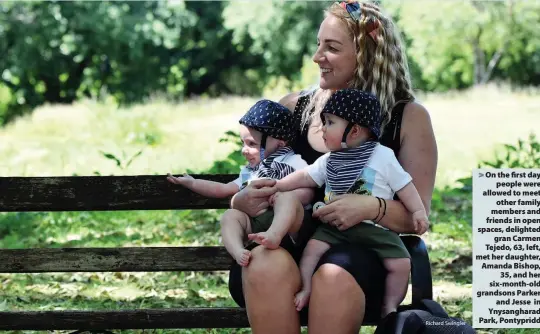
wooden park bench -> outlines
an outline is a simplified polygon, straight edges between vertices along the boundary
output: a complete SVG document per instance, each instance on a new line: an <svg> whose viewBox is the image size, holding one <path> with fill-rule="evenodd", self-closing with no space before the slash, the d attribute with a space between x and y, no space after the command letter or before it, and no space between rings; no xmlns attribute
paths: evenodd
<svg viewBox="0 0 540 334"><path fill-rule="evenodd" d="M72 177L0 177L0 212L10 212L152 210L218 209L228 208L229 201L205 198L181 187L168 183L165 176L76 176ZM228 270L233 261L223 247L121 247L117 248L60 248L0 249L0 273L91 272L148 272L171 271L217 271ZM206 328L238 328L249 327L245 310L241 308L196 307L188 308L106 310L0 311L0 330L102 330L125 329ZM418 236L401 236L413 257L412 278L412 300L432 299L431 270L425 243ZM193 175L221 182L230 182L237 175Z"/></svg>

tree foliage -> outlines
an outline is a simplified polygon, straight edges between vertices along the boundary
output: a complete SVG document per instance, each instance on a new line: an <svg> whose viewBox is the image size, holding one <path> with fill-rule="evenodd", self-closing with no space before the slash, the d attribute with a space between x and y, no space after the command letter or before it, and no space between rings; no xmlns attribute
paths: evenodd
<svg viewBox="0 0 540 334"><path fill-rule="evenodd" d="M44 101L57 102L70 102L83 95L96 96L104 86L120 100L130 100L156 89L165 89L168 83L178 91L182 91L184 87L175 85L182 78L181 73L170 72L170 67L176 65L181 69L190 65L178 61L181 53L179 46L183 43L193 49L195 42L177 38L183 35L183 31L196 25L195 17L185 9L182 4L165 6L163 2L137 2L129 3L81 2L22 2L2 3L2 13L1 48L5 56L0 61L3 69L2 81L12 89L19 102L34 105Z"/></svg>
<svg viewBox="0 0 540 334"><path fill-rule="evenodd" d="M323 19L323 9L328 6L328 2L283 1L274 0L268 1L253 2L247 7L245 2L235 1L230 2L224 12L225 27L234 31L234 43L236 44L242 41L248 35L254 42L247 51L256 55L260 55L264 58L266 66L266 73L273 76L282 75L290 80L298 80L304 55L314 53L317 44L316 36L320 23Z"/></svg>
<svg viewBox="0 0 540 334"><path fill-rule="evenodd" d="M44 102L69 103L80 97L99 97L104 91L120 103L128 103L138 101L156 92L165 92L169 97L178 98L194 94L254 93L262 78L257 75L245 75L246 70L257 72L263 65L262 58L242 51L243 44L232 45L232 32L224 29L221 23L224 2L209 3L176 1L162 2L149 1L131 2L93 2L79 1L71 2L1 2L0 10L0 50L4 56L0 59L1 83L9 89L11 100L3 115L5 119L18 112L17 106L34 107ZM244 39L248 48L250 40Z"/></svg>
<svg viewBox="0 0 540 334"><path fill-rule="evenodd" d="M271 78L287 78L291 84L301 79L303 61L315 51L317 30L323 17L323 10L332 2L267 0L248 3L244 1L216 2L171 0L164 1L113 2L109 1L23 1L0 2L0 97L0 124L21 112L22 107L32 108L45 102L69 103L82 97L111 97L118 103L139 102L156 93L177 99L193 95L260 94ZM412 75L416 89L435 91L464 88L492 80L505 80L517 85L540 85L540 31L536 28L540 22L540 3L529 1L490 1L434 2L425 0L418 2L383 1L383 6L396 20L405 37Z"/></svg>
<svg viewBox="0 0 540 334"><path fill-rule="evenodd" d="M441 91L458 88L464 88L477 84L483 84L494 78L507 81L519 85L540 85L540 33L535 28L540 22L540 3L523 1L488 1L434 2L424 1L403 4L395 2L386 3L389 11L399 16L399 26L408 37L408 51L413 61L420 66L422 89L433 91Z"/></svg>

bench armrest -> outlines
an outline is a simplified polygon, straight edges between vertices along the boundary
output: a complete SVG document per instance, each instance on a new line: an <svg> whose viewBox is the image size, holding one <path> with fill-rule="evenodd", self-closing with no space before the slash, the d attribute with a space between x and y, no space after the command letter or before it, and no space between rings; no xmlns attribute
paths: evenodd
<svg viewBox="0 0 540 334"><path fill-rule="evenodd" d="M429 258L426 246L423 240L419 236L413 235L403 235L401 238L409 252L411 256L411 272L412 294L412 304L416 304L423 299L428 299L432 300L433 295L432 288L432 276Z"/></svg>

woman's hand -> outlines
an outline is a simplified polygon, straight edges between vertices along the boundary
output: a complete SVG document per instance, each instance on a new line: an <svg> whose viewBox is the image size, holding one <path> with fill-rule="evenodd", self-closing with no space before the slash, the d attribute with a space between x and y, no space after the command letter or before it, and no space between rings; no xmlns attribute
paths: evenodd
<svg viewBox="0 0 540 334"><path fill-rule="evenodd" d="M277 188L275 186L276 180L268 179L259 179L250 182L243 190L234 195L231 201L231 207L246 213L251 217L255 217L263 213L269 206L269 197L277 192Z"/></svg>
<svg viewBox="0 0 540 334"><path fill-rule="evenodd" d="M329 203L314 212L313 217L318 219L325 223L335 226L340 230L345 230L365 220L374 219L378 212L378 203L376 198L372 196L353 194L343 194L345 195L336 196L331 199Z"/></svg>

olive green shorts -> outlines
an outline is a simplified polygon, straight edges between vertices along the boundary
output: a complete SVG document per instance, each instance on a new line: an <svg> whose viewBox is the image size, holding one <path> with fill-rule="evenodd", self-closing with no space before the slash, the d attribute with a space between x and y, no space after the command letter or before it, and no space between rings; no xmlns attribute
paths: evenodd
<svg viewBox="0 0 540 334"><path fill-rule="evenodd" d="M271 207L269 209L260 215L256 217L250 217L251 230L253 234L254 233L264 232L268 230L268 229L271 225L274 217L274 211Z"/></svg>
<svg viewBox="0 0 540 334"><path fill-rule="evenodd" d="M333 226L326 224L321 224L316 230L312 239L320 240L332 245L344 243L356 243L368 246L375 251L380 258L410 258L408 251L398 234L392 231L383 229L379 227L366 223L360 223L342 232Z"/></svg>
<svg viewBox="0 0 540 334"><path fill-rule="evenodd" d="M274 216L274 210L270 208L262 214L256 217L250 217L251 233L255 233L264 232L268 230L272 224ZM312 213L311 209L304 209L304 214L301 228L309 229L312 224ZM305 244L309 238L309 234L307 237L299 231L296 235L290 233L286 238L293 242L294 245L299 241ZM254 248L257 244L252 241L248 241L248 244L246 245L246 249L250 249ZM302 234L303 237L299 236Z"/></svg>

